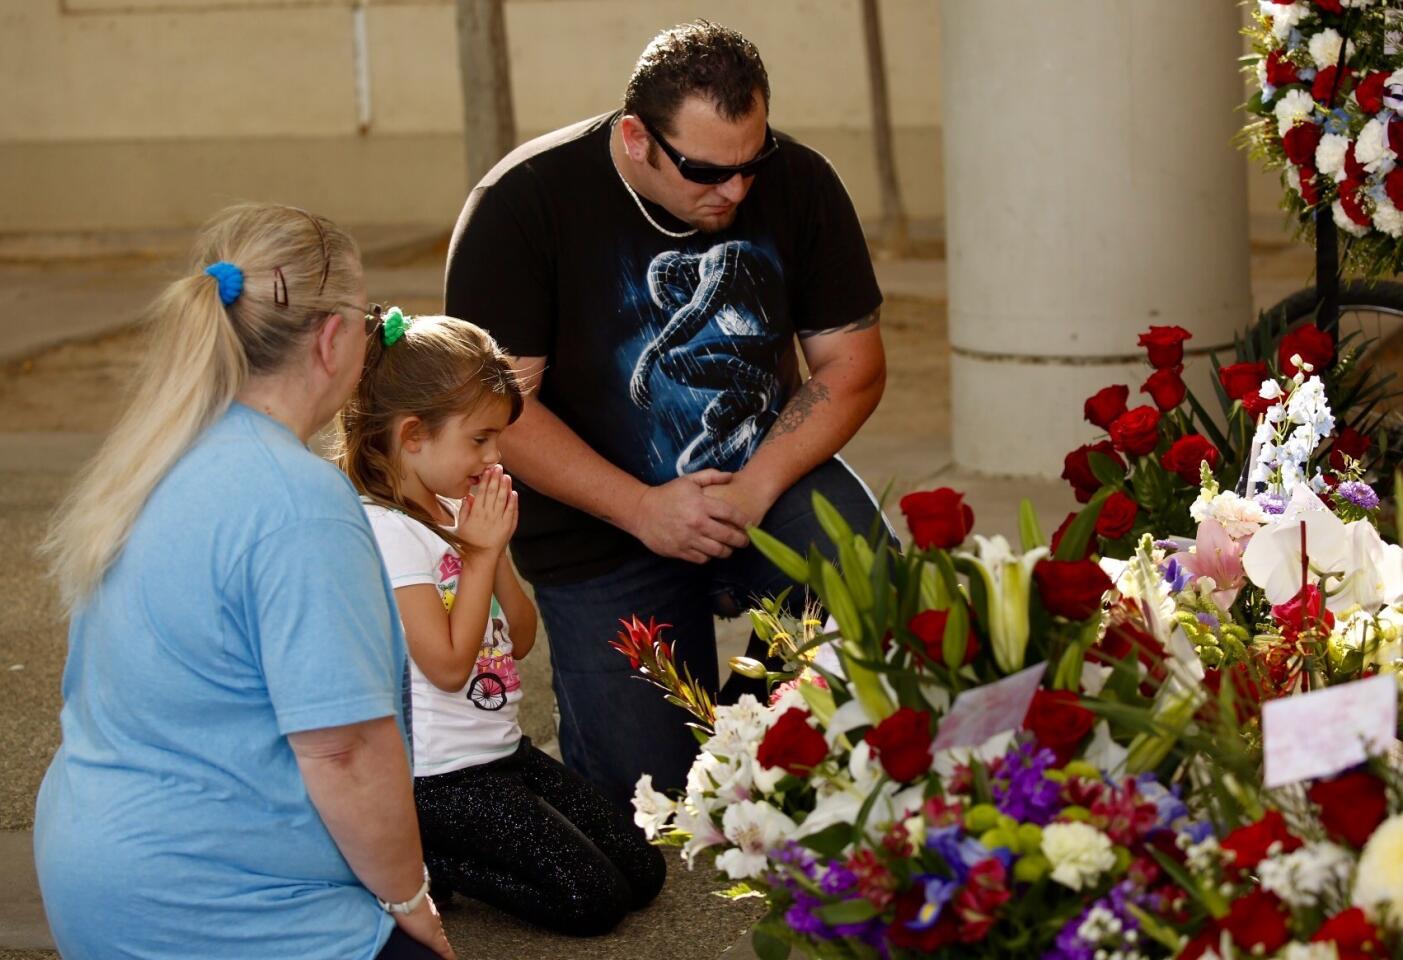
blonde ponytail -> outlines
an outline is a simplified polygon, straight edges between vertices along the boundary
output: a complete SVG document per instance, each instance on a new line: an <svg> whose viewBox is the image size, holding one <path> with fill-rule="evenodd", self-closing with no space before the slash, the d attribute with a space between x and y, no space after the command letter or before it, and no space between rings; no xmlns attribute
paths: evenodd
<svg viewBox="0 0 1403 960"><path fill-rule="evenodd" d="M261 204L242 204L222 211L202 232L191 274L171 284L152 305L144 334L145 354L125 411L60 508L41 550L70 613L86 601L123 548L151 492L204 431L224 413L251 375L273 372L288 359L322 317L353 297L359 281L359 255L351 238L333 224L295 208ZM202 268L221 259L237 265L244 274L244 292L227 307L220 300L219 282Z"/></svg>

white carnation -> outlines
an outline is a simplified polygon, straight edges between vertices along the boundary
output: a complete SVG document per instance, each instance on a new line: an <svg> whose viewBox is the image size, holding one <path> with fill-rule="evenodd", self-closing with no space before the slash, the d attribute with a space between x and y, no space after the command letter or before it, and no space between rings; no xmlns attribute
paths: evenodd
<svg viewBox="0 0 1403 960"><path fill-rule="evenodd" d="M1377 172L1387 164L1391 164L1396 157L1389 144L1386 124L1377 117L1368 121L1359 134L1355 144L1355 159L1369 172Z"/></svg>
<svg viewBox="0 0 1403 960"><path fill-rule="evenodd" d="M1345 160L1350 142L1348 138L1338 134L1326 133L1322 137L1315 154L1315 165L1319 172L1331 176L1337 183L1345 178ZM1295 188L1300 193L1298 184Z"/></svg>
<svg viewBox="0 0 1403 960"><path fill-rule="evenodd" d="M1270 519L1261 506L1251 498L1244 498L1231 491L1225 491L1210 497L1201 496L1191 505L1190 512L1193 519L1200 523L1208 519L1216 520L1230 537L1236 540L1250 536Z"/></svg>
<svg viewBox="0 0 1403 960"><path fill-rule="evenodd" d="M1378 229L1395 238L1403 237L1403 213L1386 197L1376 201L1373 219L1375 225Z"/></svg>
<svg viewBox="0 0 1403 960"><path fill-rule="evenodd" d="M1342 36L1335 30L1330 27L1310 37L1308 50L1318 69L1324 69L1339 63L1343 41Z"/></svg>
<svg viewBox="0 0 1403 960"><path fill-rule="evenodd" d="M1273 35L1279 40L1286 40L1292 30L1299 22L1310 14L1309 6L1301 1L1285 5L1278 4L1272 0L1259 0L1259 9L1271 22Z"/></svg>
<svg viewBox="0 0 1403 960"><path fill-rule="evenodd" d="M1078 822L1048 824L1044 829L1041 844L1043 853L1053 866L1051 876L1053 880L1073 890L1080 890L1094 885L1102 875L1114 867L1115 857L1110 839L1103 833L1090 825Z"/></svg>
<svg viewBox="0 0 1403 960"><path fill-rule="evenodd" d="M1310 93L1299 89L1292 89L1281 98L1273 109L1274 114L1278 120L1278 134L1283 137L1298 121L1307 120L1313 115L1316 105ZM1358 147L1356 147L1356 156L1358 156Z"/></svg>

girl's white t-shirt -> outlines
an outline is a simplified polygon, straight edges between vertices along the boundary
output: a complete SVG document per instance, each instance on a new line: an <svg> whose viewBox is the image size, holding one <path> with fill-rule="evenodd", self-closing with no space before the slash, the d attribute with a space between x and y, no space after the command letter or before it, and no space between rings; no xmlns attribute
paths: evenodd
<svg viewBox="0 0 1403 960"><path fill-rule="evenodd" d="M483 643L467 685L451 693L432 684L410 657L411 721L415 777L442 774L505 757L516 751L522 735L518 720L521 685L504 616L494 596ZM394 589L419 584L433 584L450 612L458 587L462 561L450 545L420 522L400 512L372 503L363 503ZM458 503L446 500L445 504L456 514Z"/></svg>

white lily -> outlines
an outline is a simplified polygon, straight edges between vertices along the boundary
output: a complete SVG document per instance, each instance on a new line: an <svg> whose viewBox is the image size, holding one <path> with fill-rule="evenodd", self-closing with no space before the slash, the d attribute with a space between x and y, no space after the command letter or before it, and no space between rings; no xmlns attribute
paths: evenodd
<svg viewBox="0 0 1403 960"><path fill-rule="evenodd" d="M693 868L696 856L703 850L726 842L726 835L714 824L710 814L693 808L687 804L683 804L678 810L674 819L674 826L689 836L682 848L682 855L689 869Z"/></svg>
<svg viewBox="0 0 1403 960"><path fill-rule="evenodd" d="M715 864L733 880L751 879L762 875L766 871L768 853L793 833L796 828L794 821L772 805L763 802L743 801L728 807L723 815L722 828L726 839L734 845L719 855Z"/></svg>
<svg viewBox="0 0 1403 960"><path fill-rule="evenodd" d="M1029 636L1029 607L1033 567L1050 553L1046 547L1038 547L1021 555L1014 553L1006 539L999 534L988 538L975 534L978 553L964 556L983 582L988 606L985 625L988 631L996 663L1003 673L1012 674L1023 667Z"/></svg>
<svg viewBox="0 0 1403 960"><path fill-rule="evenodd" d="M662 829L678 810L676 802L654 789L651 774L643 774L636 785L632 803L635 810L634 822L644 833L647 839L654 840Z"/></svg>

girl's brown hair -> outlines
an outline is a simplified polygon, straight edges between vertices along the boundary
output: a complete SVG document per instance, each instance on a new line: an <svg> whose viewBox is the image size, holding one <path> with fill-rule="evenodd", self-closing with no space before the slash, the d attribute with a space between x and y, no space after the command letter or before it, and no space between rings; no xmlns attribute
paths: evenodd
<svg viewBox="0 0 1403 960"><path fill-rule="evenodd" d="M392 435L396 425L403 417L416 416L433 437L451 417L468 413L497 398L510 404L509 422L515 422L523 408L523 394L508 356L484 330L463 320L444 316L414 317L402 336L387 347L378 332L368 347L364 370L356 392L339 417L341 449L336 460L358 491L368 500L415 518L461 552L465 545L452 533L444 530L424 508L406 498L401 490L398 467L394 460Z"/></svg>

